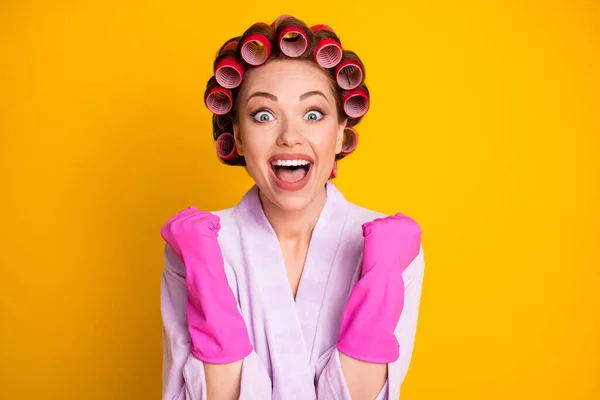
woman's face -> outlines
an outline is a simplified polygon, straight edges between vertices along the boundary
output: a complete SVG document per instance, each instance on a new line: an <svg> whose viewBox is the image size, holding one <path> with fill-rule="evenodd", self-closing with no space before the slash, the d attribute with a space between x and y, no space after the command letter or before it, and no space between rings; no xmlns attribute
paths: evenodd
<svg viewBox="0 0 600 400"><path fill-rule="evenodd" d="M238 101L237 118L234 128L234 136L238 152L245 157L248 170L265 198L276 206L286 211L297 211L306 207L319 196L324 196L324 186L332 170L336 155L341 149L345 121L339 123L336 102L326 72L310 62L295 60L274 60L249 72L245 79Z"/></svg>

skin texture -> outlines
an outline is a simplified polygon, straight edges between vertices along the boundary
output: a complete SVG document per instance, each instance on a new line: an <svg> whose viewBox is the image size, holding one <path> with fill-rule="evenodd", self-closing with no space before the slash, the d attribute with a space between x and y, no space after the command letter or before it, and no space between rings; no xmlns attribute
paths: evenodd
<svg viewBox="0 0 600 400"><path fill-rule="evenodd" d="M248 171L260 189L263 206L270 209L275 208L287 214L295 214L304 215L307 209L322 208L325 198L324 186L332 170L336 154L340 153L345 123L338 121L336 103L327 75L317 66L309 62L292 60L275 60L248 73L238 101L237 120L234 126L234 136L238 153L245 156ZM314 169L308 186L297 192L289 192L278 188L270 175L270 166L267 159L278 153L304 153L314 158L315 162ZM277 99L262 96L253 96L258 93L267 93ZM263 110L254 116L258 110Z"/></svg>
<svg viewBox="0 0 600 400"><path fill-rule="evenodd" d="M206 382L207 394L207 398L211 400L235 400L239 399L243 360L241 360L236 362L228 364L214 364L204 363Z"/></svg>
<svg viewBox="0 0 600 400"><path fill-rule="evenodd" d="M291 290L295 297L302 273L313 229L326 200L325 186L333 167L336 155L341 151L344 127L347 122L338 120L337 106L329 77L316 65L306 61L285 59L271 61L247 73L238 98L234 131L235 145L239 154L245 157L248 171L258 186L260 197L266 216L277 234L284 258ZM387 379L387 365L366 363L341 354L340 361L353 400L374 399ZM312 175L307 185L299 191L280 190L271 174L269 158L280 153L304 153L314 160ZM208 399L238 399L239 393L242 361L224 365L206 365Z"/></svg>

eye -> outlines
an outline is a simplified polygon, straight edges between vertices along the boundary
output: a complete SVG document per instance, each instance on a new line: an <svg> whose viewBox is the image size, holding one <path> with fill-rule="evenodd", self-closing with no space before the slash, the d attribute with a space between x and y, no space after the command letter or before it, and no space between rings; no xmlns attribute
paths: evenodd
<svg viewBox="0 0 600 400"><path fill-rule="evenodd" d="M269 122L274 119L271 113L270 113L266 111L259 111L253 114L254 119L258 122L264 123Z"/></svg>
<svg viewBox="0 0 600 400"><path fill-rule="evenodd" d="M313 121L317 121L323 118L324 114L321 112L317 110L310 110L312 111L307 112L305 116L305 119L312 122Z"/></svg>

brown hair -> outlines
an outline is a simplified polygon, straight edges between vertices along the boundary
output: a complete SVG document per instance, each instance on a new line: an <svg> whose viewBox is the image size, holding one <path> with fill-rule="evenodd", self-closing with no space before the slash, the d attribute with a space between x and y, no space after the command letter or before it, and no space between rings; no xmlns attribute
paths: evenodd
<svg viewBox="0 0 600 400"><path fill-rule="evenodd" d="M340 123L347 119L346 125L350 127L356 126L365 114L354 118L347 116L342 103L344 97L353 91L360 90L365 91L368 102L369 92L365 82L365 69L361 60L354 52L344 49L340 60L335 66L328 68L321 67L315 58L315 51L321 40L326 39L333 39L341 47L341 41L331 29L323 25L313 26L314 32L302 21L290 16L281 16L271 25L260 23L252 25L243 35L232 38L226 41L217 52L214 67L222 60L227 57L234 57L236 62L243 66L244 72L244 78L249 71L273 60L292 59L310 62L319 66L329 78L332 91L336 100L337 116ZM237 118L237 104L245 79L242 79L241 83L237 86L228 90L233 100L231 108L227 113L213 116L213 137L215 141L223 134L233 134L232 127ZM261 34L262 40L269 42L249 50L245 48L243 52L241 44L251 37L256 37ZM280 36L282 45L292 46L306 45L305 50L299 55L291 57L285 53L279 43ZM221 162L230 165L246 166L244 156L238 156ZM303 36L281 37L285 29L300 30ZM215 87L215 78L213 75L208 81L205 94L205 99L211 89ZM336 155L336 160L340 160L351 152ZM351 82L350 86L341 82L344 78ZM306 43L298 44L301 39ZM245 55L251 63L246 62ZM266 50L268 57L264 58ZM351 65L344 67L345 63Z"/></svg>

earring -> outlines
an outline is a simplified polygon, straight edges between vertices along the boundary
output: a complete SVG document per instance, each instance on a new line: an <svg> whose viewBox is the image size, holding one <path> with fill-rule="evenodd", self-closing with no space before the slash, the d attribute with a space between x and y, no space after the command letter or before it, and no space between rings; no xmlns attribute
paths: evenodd
<svg viewBox="0 0 600 400"><path fill-rule="evenodd" d="M337 159L336 161L335 159L333 168L329 178L332 179L336 177L337 175L338 170L337 163Z"/></svg>

